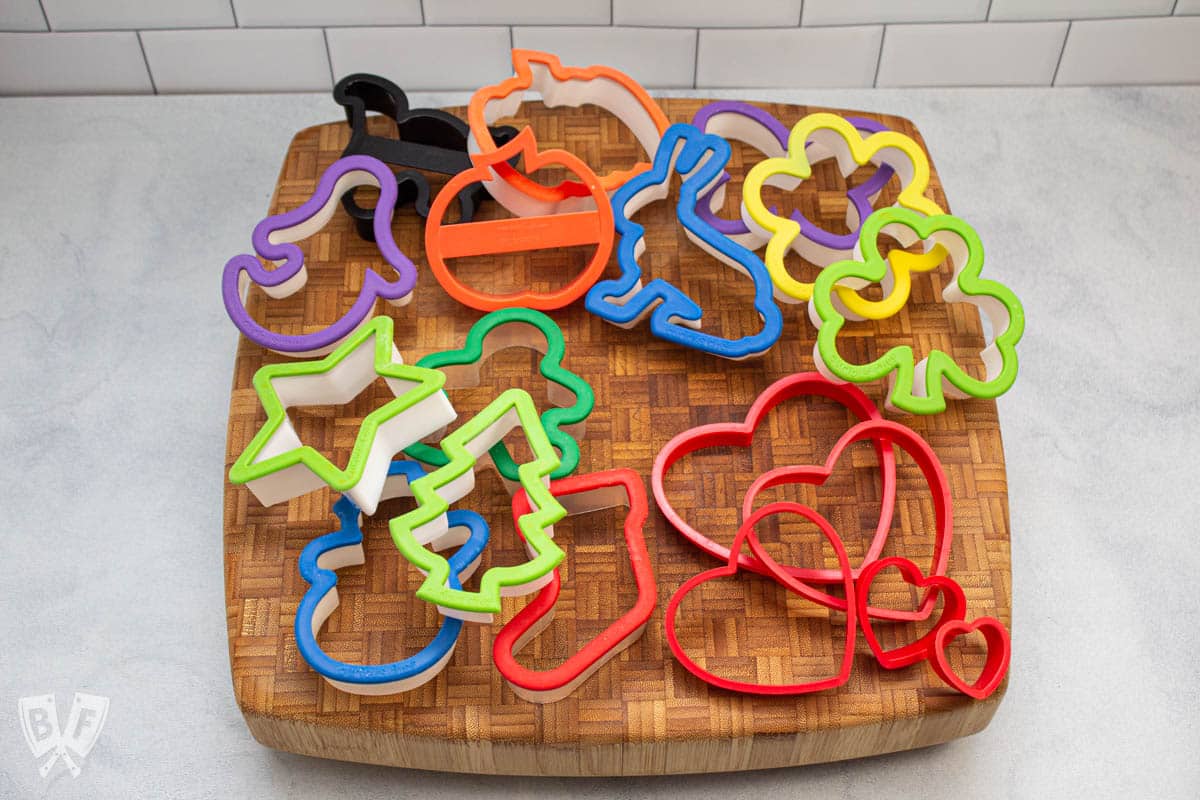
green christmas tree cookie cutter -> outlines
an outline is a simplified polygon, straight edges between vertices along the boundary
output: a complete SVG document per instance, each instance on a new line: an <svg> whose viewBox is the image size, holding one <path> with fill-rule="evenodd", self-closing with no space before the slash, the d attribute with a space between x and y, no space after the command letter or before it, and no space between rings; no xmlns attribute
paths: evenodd
<svg viewBox="0 0 1200 800"><path fill-rule="evenodd" d="M539 367L539 373L549 381L548 400L555 406L542 412L541 423L561 462L550 477L558 479L572 474L580 463L580 448L575 436L583 436L584 422L593 410L595 400L593 391L585 379L564 367L565 342L561 329L551 318L537 310L515 307L495 311L484 316L473 325L462 348L429 354L419 360L416 366L442 370L447 376L447 389L479 385L480 364L497 352L513 347L526 347L543 354ZM507 482L518 481L518 466L501 440L489 450L494 466ZM434 446L419 441L405 450L406 455L432 466L444 466L447 462L446 453Z"/></svg>
<svg viewBox="0 0 1200 800"><path fill-rule="evenodd" d="M270 506L327 485L348 495L367 514L375 513L393 456L414 442L452 422L456 415L442 389L446 378L440 371L403 364L393 341L393 319L381 315L367 323L321 360L281 363L264 366L256 372L252 381L268 418L230 469L229 478L233 484L246 484L263 505ZM302 443L286 411L293 406L343 404L351 400L381 376L396 397L364 417L345 469L339 469L317 450Z"/></svg>
<svg viewBox="0 0 1200 800"><path fill-rule="evenodd" d="M873 213L863 226L861 236L865 252L864 261L845 260L827 267L817 277L808 313L819 331L813 354L819 371L829 379L841 382L864 383L881 379L894 373L886 407L915 414L936 414L946 409L946 396L957 398L996 398L1008 390L1015 381L1018 364L1016 348L1025 328L1024 310L1015 294L1001 283L979 277L984 263L984 249L978 235L968 223L953 215L924 216L896 206ZM978 307L989 319L993 338L980 353L986 372L986 380L975 379L960 367L949 354L937 349L915 364L912 346L898 345L867 364L848 363L838 350L838 335L848 318L837 297L837 287L884 281L888 273L888 260L878 255L875 243L879 234L890 230L902 241L912 238L909 230L922 240L934 239L947 249L955 268L954 278L941 293L946 303L966 302Z"/></svg>
<svg viewBox="0 0 1200 800"><path fill-rule="evenodd" d="M442 441L441 446L449 462L409 486L417 504L413 510L391 520L388 526L395 546L406 559L427 575L415 596L437 606L444 615L475 622L490 622L493 615L501 611L501 596L521 596L540 589L552 579L554 570L562 561L565 553L552 541L553 525L568 513L548 489L549 477L560 464L527 391L510 388ZM473 491L476 462L509 432L518 427L523 428L534 459L518 466L518 481L529 497L532 511L516 520L531 559L519 565L490 567L481 577L478 592L450 588L450 565L445 557L423 546L446 534L448 507Z"/></svg>

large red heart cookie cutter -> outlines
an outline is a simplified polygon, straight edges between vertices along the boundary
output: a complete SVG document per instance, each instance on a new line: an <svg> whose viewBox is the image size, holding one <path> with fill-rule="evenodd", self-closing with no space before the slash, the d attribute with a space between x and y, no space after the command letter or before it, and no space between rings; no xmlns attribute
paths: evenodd
<svg viewBox="0 0 1200 800"><path fill-rule="evenodd" d="M756 523L769 516L779 513L796 513L815 523L835 551L842 575L841 582L846 598L854 598L854 582L844 544L828 520L809 507L798 503L785 501L766 505L744 522L736 535L727 564L698 574L684 583L671 598L665 612L666 637L671 651L682 666L698 678L718 688L745 693L767 695L791 695L811 693L837 687L848 681L853 664L857 628L855 603L848 604L845 613L846 640L838 673L827 678L792 684L759 684L725 678L709 671L688 655L678 640L676 622L679 606L686 595L708 581L735 575L739 570L739 556L743 546L748 544L762 572L796 593L804 594L812 590L796 580L765 551L755 532Z"/></svg>
<svg viewBox="0 0 1200 800"><path fill-rule="evenodd" d="M544 311L563 307L578 299L596 282L606 266L614 242L614 220L612 208L597 177L583 161L563 149L539 152L531 129L526 128L500 149L472 156L474 166L457 174L444 185L431 206L425 230L426 257L437 280L453 298L474 309L488 311L511 307L526 307ZM579 176L595 201L595 208L559 213L554 209L544 215L445 224L444 219L450 205L466 187L481 181L486 185L501 180L493 175L492 168L517 155L523 155L526 171L532 172L550 165L559 165ZM568 247L595 244L595 250L586 267L569 283L557 290L548 292L520 291L504 294L493 294L479 291L461 282L446 264L446 259L452 258Z"/></svg>
<svg viewBox="0 0 1200 800"><path fill-rule="evenodd" d="M730 549L716 542L689 524L671 505L664 486L664 475L683 457L705 448L727 446L747 447L752 443L756 430L770 411L787 400L807 396L824 397L842 405L861 421L882 421L882 414L863 392L849 384L836 384L815 372L793 374L777 381L762 392L752 405L743 422L707 424L682 432L667 443L656 457L651 474L652 491L662 514L682 535L702 550L723 561L730 557ZM877 557L882 550L891 526L895 495L895 456L892 445L881 438L874 442L881 469L882 495L880 519L863 565ZM787 573L801 580L820 582L838 581L840 577L832 571L784 567ZM752 556L738 553L738 567L765 574L767 570ZM791 479L793 474L774 470L766 474L781 483L801 482L801 478ZM746 508L753 500L755 495L747 495ZM770 487L762 484L753 494Z"/></svg>
<svg viewBox="0 0 1200 800"><path fill-rule="evenodd" d="M948 566L953 534L952 502L950 489L940 462L928 443L911 429L889 420L875 419L859 423L845 432L831 450L824 466L790 466L773 469L760 476L747 491L743 506L743 518L749 517L757 494L769 487L794 483L822 484L832 473L834 467L847 449L856 442L871 439L877 446L885 445L890 453L897 446L910 455L922 473L930 490L934 511L934 547L930 577L943 576ZM869 618L909 621L923 620L930 615L936 602L936 594L930 593L916 610L909 611L880 607L865 607ZM882 537L877 534L861 564L852 572L857 581L861 579L863 571L876 562L886 540L886 529ZM813 601L837 610L846 610L847 600L814 589L803 594ZM808 570L788 568L788 573L798 580L818 583L829 582L828 570ZM894 491L890 497L885 494L884 502L890 506L894 501ZM832 580L839 580L835 572Z"/></svg>
<svg viewBox="0 0 1200 800"><path fill-rule="evenodd" d="M614 469L608 471L568 477L552 482L548 489L572 515L628 504L629 509L624 525L624 539L638 590L637 600L633 607L559 666L545 671L529 669L516 661L515 654L551 624L561 588L559 570L554 570L553 579L494 637L493 662L517 695L532 702L547 703L565 698L606 663L641 637L657 603L657 589L642 530L648 515L648 503L642 479L631 469ZM514 520L532 511L522 489L511 498Z"/></svg>

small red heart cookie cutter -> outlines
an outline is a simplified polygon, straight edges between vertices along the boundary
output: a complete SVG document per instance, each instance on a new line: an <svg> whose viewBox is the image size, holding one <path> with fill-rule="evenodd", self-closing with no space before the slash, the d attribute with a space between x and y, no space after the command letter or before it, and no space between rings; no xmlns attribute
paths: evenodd
<svg viewBox="0 0 1200 800"><path fill-rule="evenodd" d="M794 483L822 484L832 473L834 467L849 446L869 438L878 446L885 445L890 454L893 446L899 447L911 456L925 478L931 492L935 517L934 547L931 576L944 576L948 566L953 534L952 502L950 489L940 462L926 441L906 426L888 420L874 419L857 424L844 433L831 450L824 466L790 466L773 469L760 476L747 491L743 506L743 518L748 518L753 510L753 503L759 493L770 487ZM863 606L867 617L900 621L915 621L925 619L932 612L937 596L931 593L915 611ZM799 581L824 583L841 579L836 571L787 568L788 573ZM856 580L861 580L865 570L877 561L888 534L886 528L881 537L878 532L861 564L852 572ZM810 600L840 611L846 610L847 600L810 589L799 592ZM894 491L889 496L885 491L884 504L894 504Z"/></svg>
<svg viewBox="0 0 1200 800"><path fill-rule="evenodd" d="M943 575L923 576L918 566L907 559L893 557L874 562L863 570L856 586L856 606L864 635L877 661L886 669L897 669L929 659L936 674L951 687L976 699L984 699L998 688L1007 670L1011 654L1010 636L1002 623L992 617L982 617L969 622L965 621L967 607L964 592L957 582ZM905 582L927 592L927 599L940 593L944 599L943 612L930 630L915 641L893 649L883 649L865 611L868 606L871 585L881 571L891 567L897 568ZM980 674L974 683L968 683L952 670L946 657L946 645L955 638L976 631L983 635L987 646L987 656Z"/></svg>
<svg viewBox="0 0 1200 800"><path fill-rule="evenodd" d="M883 421L881 413L863 392L849 384L835 384L815 372L793 374L777 381L762 392L752 405L743 422L702 425L680 433L666 444L655 459L651 475L652 492L664 516L682 535L702 550L723 561L730 557L730 550L691 526L671 505L664 486L664 477L674 464L687 455L708 447L731 446L746 447L751 444L757 428L770 411L787 400L810 395L830 399L842 405L862 421ZM863 563L851 574L855 577L864 565L879 557L891 526L895 497L895 453L890 444L881 437L874 442L881 469L882 496L880 519ZM774 470L761 476L745 501L747 510L757 493L777 483L803 482L797 473ZM782 567L788 574L802 581L825 582L839 581L840 577L834 571ZM769 572L754 556L738 553L738 567L765 574ZM888 609L879 609L884 618L910 619L908 617L893 617ZM840 450L836 447L826 465L835 463ZM843 449L848 443L839 442Z"/></svg>
<svg viewBox="0 0 1200 800"><path fill-rule="evenodd" d="M624 538L638 591L635 605L558 667L543 671L529 669L516 661L515 654L551 624L561 588L560 572L555 569L552 580L494 637L493 662L517 695L532 702L547 703L565 698L606 663L640 638L657 604L657 588L642 530L648 515L648 504L644 486L639 475L631 469L615 469L608 471L568 477L552 482L548 489L572 515L628 504L629 509L624 526ZM532 511L522 489L511 498L514 520Z"/></svg>
<svg viewBox="0 0 1200 800"><path fill-rule="evenodd" d="M848 680L853 665L857 626L855 603L848 604L845 613L846 640L839 672L831 677L807 682L788 684L758 684L724 678L707 670L688 655L678 640L676 629L676 617L683 598L695 588L708 581L738 574L740 562L738 557L743 546L748 544L761 571L794 592L802 594L809 589L794 578L765 551L755 532L756 524L767 516L784 512L798 514L815 523L835 551L840 567L842 588L848 598L854 598L854 583L845 547L831 524L815 510L799 503L785 501L768 504L746 520L735 537L727 565L703 572L686 581L673 595L666 608L665 619L666 636L671 651L684 668L705 682L722 689L759 695L796 695L821 691L842 685Z"/></svg>

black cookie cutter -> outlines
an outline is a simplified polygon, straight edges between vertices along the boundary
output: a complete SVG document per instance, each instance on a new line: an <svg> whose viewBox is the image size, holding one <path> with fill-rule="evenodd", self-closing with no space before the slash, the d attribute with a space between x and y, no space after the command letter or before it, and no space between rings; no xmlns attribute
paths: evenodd
<svg viewBox="0 0 1200 800"><path fill-rule="evenodd" d="M406 95L400 87L385 78L367 73L355 73L342 78L333 89L334 101L343 106L351 132L350 141L341 156L368 155L392 166L405 168L396 173L398 187L396 207L412 202L421 218L427 218L430 205L430 188L427 178L419 170L454 176L473 166L467 151L468 126L465 121L441 109L410 109ZM342 197L343 208L354 219L358 235L369 242L374 240L373 224L374 209L361 207L355 200L355 191L351 190ZM478 204L487 194L482 184L476 183L459 191L460 221L471 221ZM397 138L373 135L367 132L367 116L370 111L392 118L397 124ZM497 142L506 142L516 135L517 130L509 125L489 128Z"/></svg>

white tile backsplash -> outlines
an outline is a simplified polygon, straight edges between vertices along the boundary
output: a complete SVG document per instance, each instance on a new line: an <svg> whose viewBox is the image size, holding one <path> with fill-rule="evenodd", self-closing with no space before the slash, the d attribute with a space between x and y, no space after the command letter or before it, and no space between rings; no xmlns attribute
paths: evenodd
<svg viewBox="0 0 1200 800"><path fill-rule="evenodd" d="M336 2L325 0L232 0L238 25L246 27L262 27L372 25L420 25L422 21L421 0L359 0Z"/></svg>
<svg viewBox="0 0 1200 800"><path fill-rule="evenodd" d="M512 74L509 30L504 27L417 27L413 28L327 28L328 44L335 80L353 72L372 72L388 78L405 90L426 89L472 89L496 82Z"/></svg>
<svg viewBox="0 0 1200 800"><path fill-rule="evenodd" d="M1051 85L1068 26L1067 22L1029 22L1025 23L980 23L933 25L904 25L889 27L884 43L877 79L877 86L970 86Z"/></svg>
<svg viewBox="0 0 1200 800"><path fill-rule="evenodd" d="M47 25L38 0L0 0L0 31L47 31Z"/></svg>
<svg viewBox="0 0 1200 800"><path fill-rule="evenodd" d="M332 87L322 31L318 29L240 29L230 30L147 31L141 33L147 60L159 93L249 92L329 91Z"/></svg>
<svg viewBox="0 0 1200 800"><path fill-rule="evenodd" d="M696 33L692 30L617 27L589 28L519 27L512 30L515 47L548 51L557 54L564 64L582 66L597 64L605 64L627 72L646 87L692 87L694 78Z"/></svg>
<svg viewBox="0 0 1200 800"><path fill-rule="evenodd" d="M777 26L784 27L796 26L800 20L801 0L741 0L737 2L719 2L699 3L694 0L613 0L612 12L614 25L633 25L665 27L728 27L732 28Z"/></svg>
<svg viewBox="0 0 1200 800"><path fill-rule="evenodd" d="M41 0L53 30L98 30L230 27L235 24L232 9L228 0Z"/></svg>
<svg viewBox="0 0 1200 800"><path fill-rule="evenodd" d="M161 78L161 92L324 91L333 77L370 70L387 76L411 91L469 90L511 74L510 46L549 50L570 64L612 64L653 88L1036 85L1171 83L1200 83L1200 0L17 0L15 0L0 0L0 31L44 36L12 43L2 57L8 71L0 79L8 93L144 91L149 77ZM115 37L54 38L60 31L120 33ZM159 36L191 30L198 35Z"/></svg>
<svg viewBox="0 0 1200 800"><path fill-rule="evenodd" d="M886 23L947 22L978 21L986 19L989 0L805 0L802 24L806 26L869 24Z"/></svg>
<svg viewBox="0 0 1200 800"><path fill-rule="evenodd" d="M1074 22L1063 53L1056 85L1200 83L1200 17L1177 17L1157 19L1130 19Z"/></svg>
<svg viewBox="0 0 1200 800"><path fill-rule="evenodd" d="M423 0L426 23L430 25L526 25L533 24L556 25L609 25L612 11L610 0L504 0Z"/></svg>
<svg viewBox="0 0 1200 800"><path fill-rule="evenodd" d="M131 32L90 32L86 33L0 33L0 95L36 94L41 95L76 94L149 94L153 90L136 34Z"/></svg>
<svg viewBox="0 0 1200 800"><path fill-rule="evenodd" d="M998 21L1013 20L1063 20L1150 15L1166 15L1171 13L1175 0L993 0L989 19Z"/></svg>
<svg viewBox="0 0 1200 800"><path fill-rule="evenodd" d="M700 35L697 78L697 86L726 87L773 87L784 86L843 87L872 86L883 30L881 26L802 29L740 30L701 30Z"/></svg>

